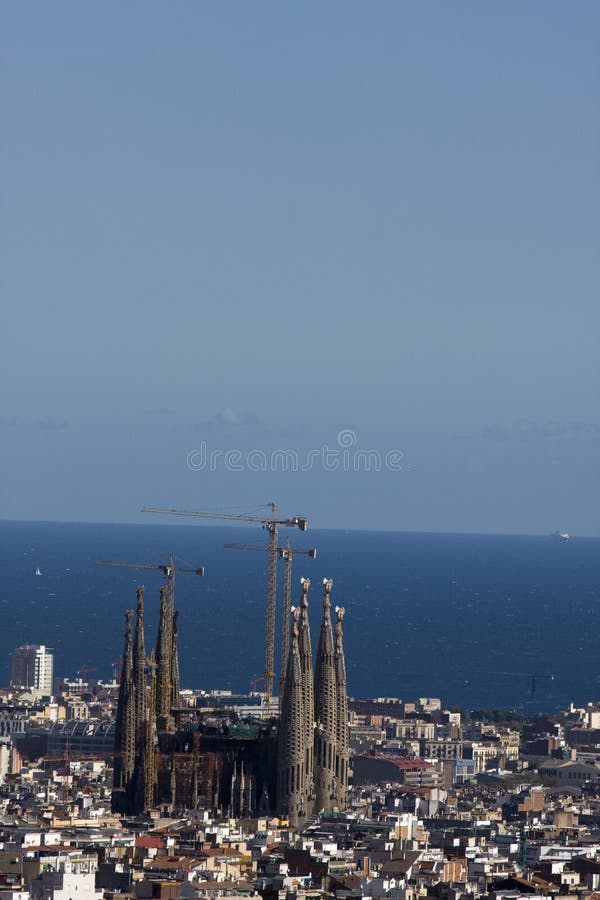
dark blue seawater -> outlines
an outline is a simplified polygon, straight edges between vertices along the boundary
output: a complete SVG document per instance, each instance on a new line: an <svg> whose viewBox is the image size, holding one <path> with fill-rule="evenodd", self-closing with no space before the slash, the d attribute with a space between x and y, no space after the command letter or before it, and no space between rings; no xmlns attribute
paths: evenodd
<svg viewBox="0 0 600 900"><path fill-rule="evenodd" d="M291 535L296 547L319 547L316 561L298 555L294 564L294 595L298 598L300 575L311 577L311 618L314 646L318 638L323 576L334 578L334 603L346 606L345 637L349 690L353 696L441 697L446 704L465 707L504 706L546 712L600 698L600 539L572 538L569 542L537 537L319 531ZM108 678L122 651L124 610L135 606L135 586L146 584L146 647L154 644L161 573L93 566L96 558L164 563L172 550L179 566L206 566L205 578L180 574L175 595L180 613L180 662L183 687L249 690L251 678L263 670L266 554L223 549L224 541L265 544L265 535L253 527L221 528L198 525L127 525L0 522L0 684L8 681L8 651L25 642L44 643L55 651L55 673L71 676L84 664L94 668L94 677Z"/></svg>

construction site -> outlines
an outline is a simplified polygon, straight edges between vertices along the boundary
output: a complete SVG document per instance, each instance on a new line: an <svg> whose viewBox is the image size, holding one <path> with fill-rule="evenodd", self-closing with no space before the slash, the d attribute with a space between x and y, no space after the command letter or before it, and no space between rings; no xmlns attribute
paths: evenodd
<svg viewBox="0 0 600 900"><path fill-rule="evenodd" d="M163 804L171 810L201 807L215 813L243 816L278 814L295 826L324 809L346 809L348 782L348 703L342 627L344 608L331 609L332 580L324 577L320 630L314 666L309 618L309 579L302 578L299 603L293 607L292 564L296 552L315 558L317 549L295 551L289 540L280 545L279 528L308 529L306 517L279 518L273 503L267 518L148 508L151 513L245 521L260 525L268 534L268 545L225 544L230 549L265 551L267 558L264 670L259 679L265 682L259 709L244 714L231 708L196 709L182 702L178 650L178 614L175 597L175 580L178 573L204 574L204 567L177 568L172 555L166 565L102 560L99 565L156 570L165 578L160 590L158 631L154 645L148 654L144 630L145 587L138 586L136 608L125 612L125 634L115 733L113 812L134 816ZM277 571L279 559L283 561L284 573L280 610L281 658L278 698L274 696L277 601Z"/></svg>

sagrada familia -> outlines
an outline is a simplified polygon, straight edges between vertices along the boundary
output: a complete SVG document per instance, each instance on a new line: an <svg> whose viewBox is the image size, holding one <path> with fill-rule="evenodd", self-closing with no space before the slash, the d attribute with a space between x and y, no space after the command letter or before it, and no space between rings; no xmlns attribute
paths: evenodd
<svg viewBox="0 0 600 900"><path fill-rule="evenodd" d="M172 809L202 808L235 816L279 815L295 827L323 809L345 809L347 804L348 769L348 703L342 627L344 609L336 606L332 623L331 597L333 581L324 579L323 610L314 671L308 611L309 579L303 579L300 606L291 608L292 624L289 646L283 648L284 666L280 689L279 715L266 719L241 719L220 709L202 713L181 705L177 641L177 612L174 606L174 573L167 569L167 582L160 592L160 613L156 647L146 659L144 632L144 587L138 588L135 631L132 626L133 611L125 614L125 642L117 712L112 803L115 812L131 816L163 804Z"/></svg>

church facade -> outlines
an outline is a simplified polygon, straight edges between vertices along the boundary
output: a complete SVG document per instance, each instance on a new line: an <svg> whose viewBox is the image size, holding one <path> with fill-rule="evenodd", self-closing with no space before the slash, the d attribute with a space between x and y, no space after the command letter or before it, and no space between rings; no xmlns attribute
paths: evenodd
<svg viewBox="0 0 600 900"><path fill-rule="evenodd" d="M203 808L236 816L279 815L295 827L322 809L346 809L348 780L348 706L342 626L344 609L336 606L332 617L331 601L332 581L325 578L321 625L314 667L308 611L309 579L302 579L301 605L291 610L292 626L280 696L280 715L269 720L242 720L222 715L205 719L180 706L177 637L177 613L174 607L174 577L168 576L166 586L161 589L159 625L155 651L146 659L144 633L144 588L138 588L134 631L132 610L126 613L125 640L115 736L114 780L112 799L113 810L124 815L134 815L163 804L173 809Z"/></svg>

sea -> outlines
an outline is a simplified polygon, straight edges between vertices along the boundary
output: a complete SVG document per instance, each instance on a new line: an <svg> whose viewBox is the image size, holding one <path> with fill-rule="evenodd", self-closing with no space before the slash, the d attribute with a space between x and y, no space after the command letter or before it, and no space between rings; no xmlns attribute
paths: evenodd
<svg viewBox="0 0 600 900"><path fill-rule="evenodd" d="M547 713L600 699L600 539L571 537L567 542L551 536L524 536L311 530L304 534L280 529L281 543L289 536L296 553L293 563L293 600L299 599L301 575L312 580L309 595L313 647L318 641L324 578L333 578L332 602L345 608L344 632L349 694L354 697L441 698L443 705L465 709L510 708L532 713ZM111 679L123 652L124 612L135 607L137 585L145 584L146 649L155 643L162 575L160 570L95 565L98 560L163 565L173 553L177 567L205 567L204 577L182 572L176 579L176 605L179 610L179 650L182 687L248 692L264 669L267 553L223 547L231 541L262 550L267 536L257 525L222 526L158 523L142 525L0 521L0 684L7 685L9 651L25 643L44 644L54 652L55 674L75 678L79 669L92 678ZM281 623L283 572L278 570L278 644ZM317 548L316 560L299 552Z"/></svg>

